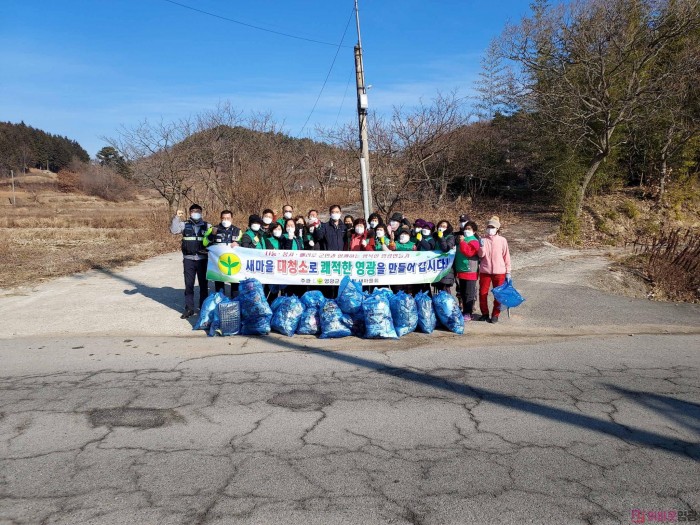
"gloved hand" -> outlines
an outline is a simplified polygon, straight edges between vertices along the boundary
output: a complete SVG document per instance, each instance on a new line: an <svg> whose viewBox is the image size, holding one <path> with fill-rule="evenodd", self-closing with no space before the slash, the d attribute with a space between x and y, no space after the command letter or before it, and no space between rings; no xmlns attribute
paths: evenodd
<svg viewBox="0 0 700 525"><path fill-rule="evenodd" d="M442 231L438 231L437 236L438 238L442 238L443 237L443 233Z"/></svg>
<svg viewBox="0 0 700 525"><path fill-rule="evenodd" d="M308 244L309 244L310 247L314 247L315 244L313 240L309 240Z"/></svg>
<svg viewBox="0 0 700 525"><path fill-rule="evenodd" d="M362 242L362 246L365 247L368 245L368 241L367 239L363 239Z"/></svg>
<svg viewBox="0 0 700 525"><path fill-rule="evenodd" d="M422 238L422 232L421 234L420 232L416 234L416 238L419 242Z"/></svg>
<svg viewBox="0 0 700 525"><path fill-rule="evenodd" d="M506 275L506 282L511 283L512 281L511 275L512 274L508 273Z"/></svg>

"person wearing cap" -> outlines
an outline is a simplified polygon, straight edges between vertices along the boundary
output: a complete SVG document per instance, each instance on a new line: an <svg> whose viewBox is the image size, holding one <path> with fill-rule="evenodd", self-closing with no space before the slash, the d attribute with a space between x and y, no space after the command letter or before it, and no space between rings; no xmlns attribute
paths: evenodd
<svg viewBox="0 0 700 525"><path fill-rule="evenodd" d="M463 231L465 228L466 223L470 221L470 217L466 214L461 214L459 218L459 231Z"/></svg>
<svg viewBox="0 0 700 525"><path fill-rule="evenodd" d="M490 288L499 286L511 280L511 260L507 240L499 234L501 226L498 216L493 216L487 223L485 236L480 239L480 247L477 254L480 258L479 291L479 298L481 313L480 321L498 322L500 311L500 303L494 299L492 314L489 319L488 302L488 295Z"/></svg>
<svg viewBox="0 0 700 525"><path fill-rule="evenodd" d="M208 253L204 242L212 226L202 219L202 207L197 204L192 204L189 209L190 218L183 222L184 214L180 209L173 219L170 228L171 233L175 235L182 235L181 249L183 256L183 261L185 288L185 308L181 318L185 319L194 315L194 287L196 278L200 288L199 299L200 308L208 294L208 282L206 277L208 258Z"/></svg>
<svg viewBox="0 0 700 525"><path fill-rule="evenodd" d="M248 228L241 238L240 244L242 248L265 249L264 239L262 230L263 220L259 215L254 214L249 216Z"/></svg>
<svg viewBox="0 0 700 525"><path fill-rule="evenodd" d="M404 220L403 214L399 212L395 212L390 216L388 217L387 224L387 232L390 237L394 239L396 233L401 227Z"/></svg>

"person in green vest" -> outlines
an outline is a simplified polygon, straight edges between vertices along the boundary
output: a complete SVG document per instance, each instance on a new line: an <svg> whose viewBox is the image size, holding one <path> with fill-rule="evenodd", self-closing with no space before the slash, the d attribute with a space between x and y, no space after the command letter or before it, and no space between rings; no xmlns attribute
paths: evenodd
<svg viewBox="0 0 700 525"><path fill-rule="evenodd" d="M394 235L394 251L416 251L416 244L411 241L411 236L410 227L403 225ZM396 240L398 237L398 241Z"/></svg>
<svg viewBox="0 0 700 525"><path fill-rule="evenodd" d="M460 233L457 239L457 248L455 262L455 272L459 281L459 292L462 302L462 308L464 320L468 322L472 320L475 302L477 298L477 286L479 266L479 258L478 253L480 246L480 241L477 235L477 224L472 221L467 221L463 229Z"/></svg>
<svg viewBox="0 0 700 525"><path fill-rule="evenodd" d="M302 236L298 235L297 223L294 218L285 219L284 227L286 231L283 234L281 240L281 247L285 250L304 250L304 241Z"/></svg>
<svg viewBox="0 0 700 525"><path fill-rule="evenodd" d="M446 220L441 220L437 223L437 227L435 237L436 244L435 249L443 253L447 253L456 246L456 241L451 224ZM444 290L451 294L451 289L455 282L455 272L453 267L439 282L432 284L436 292L442 291Z"/></svg>
<svg viewBox="0 0 700 525"><path fill-rule="evenodd" d="M374 230L374 237L371 245L373 245L375 251L390 251L391 249L392 241L389 236L386 235L386 230L384 224L378 224Z"/></svg>
<svg viewBox="0 0 700 525"><path fill-rule="evenodd" d="M240 244L242 248L264 249L265 247L264 241L261 229L263 222L261 217L255 214L249 216L248 228L241 238Z"/></svg>

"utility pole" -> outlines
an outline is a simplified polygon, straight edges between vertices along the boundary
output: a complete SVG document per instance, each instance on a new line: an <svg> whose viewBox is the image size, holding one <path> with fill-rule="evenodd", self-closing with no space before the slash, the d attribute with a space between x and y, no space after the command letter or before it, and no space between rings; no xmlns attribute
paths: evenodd
<svg viewBox="0 0 700 525"><path fill-rule="evenodd" d="M16 206L15 183L14 185L14 174L13 170L10 170L11 175L11 179L12 193L13 206Z"/></svg>
<svg viewBox="0 0 700 525"><path fill-rule="evenodd" d="M358 40L357 44L354 48L356 77L357 97L357 104L359 127L360 149L360 168L362 187L362 196L365 219L368 219L373 210L370 170L369 167L369 154L367 128L368 101L365 83L359 20L358 0L355 0L356 23Z"/></svg>

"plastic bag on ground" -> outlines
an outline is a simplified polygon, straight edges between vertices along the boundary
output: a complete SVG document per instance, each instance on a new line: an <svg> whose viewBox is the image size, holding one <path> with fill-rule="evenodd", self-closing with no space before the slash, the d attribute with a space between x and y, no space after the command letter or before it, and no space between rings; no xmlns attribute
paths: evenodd
<svg viewBox="0 0 700 525"><path fill-rule="evenodd" d="M233 301L229 298L222 292L217 292L222 294L222 299L216 306L210 315L210 325L206 334L210 337L221 335L220 328L221 324L220 313L221 306L231 303Z"/></svg>
<svg viewBox="0 0 700 525"><path fill-rule="evenodd" d="M400 337L412 332L416 329L418 322L418 313L415 299L404 291L400 291L389 300L390 305L391 315L397 335Z"/></svg>
<svg viewBox="0 0 700 525"><path fill-rule="evenodd" d="M425 292L420 292L415 296L418 318L418 329L424 333L429 334L433 332L436 326L437 322L432 298Z"/></svg>
<svg viewBox="0 0 700 525"><path fill-rule="evenodd" d="M267 335L270 331L270 320L272 316L272 311L265 297L262 284L255 279L248 279L241 282L238 299L240 303L241 311L241 335Z"/></svg>
<svg viewBox="0 0 700 525"><path fill-rule="evenodd" d="M311 290L304 293L301 298L301 301L305 308L314 308L321 309L326 300L321 291L317 290Z"/></svg>
<svg viewBox="0 0 700 525"><path fill-rule="evenodd" d="M309 307L304 310L300 318L296 333L300 335L317 335L321 333L319 309L315 307Z"/></svg>
<svg viewBox="0 0 700 525"><path fill-rule="evenodd" d="M199 318L196 324L194 325L193 330L208 330L211 325L213 314L217 309L220 302L225 298L225 294L221 291L210 294L204 301L200 310Z"/></svg>
<svg viewBox="0 0 700 525"><path fill-rule="evenodd" d="M341 281L338 292L337 304L343 313L348 314L355 314L362 310L362 303L364 296L361 283L351 280L347 275Z"/></svg>
<svg viewBox="0 0 700 525"><path fill-rule="evenodd" d="M514 287L511 281L506 281L503 285L493 288L492 293L495 299L507 308L511 308L519 306L525 300L521 295Z"/></svg>
<svg viewBox="0 0 700 525"><path fill-rule="evenodd" d="M464 333L464 320L463 315L459 308L457 300L450 294L445 291L440 291L433 299L434 308L437 318L443 326L452 332L460 335Z"/></svg>
<svg viewBox="0 0 700 525"><path fill-rule="evenodd" d="M320 313L321 329L320 339L331 338L339 338L353 335L351 329L353 325L352 319L347 315L343 313L336 302L332 300L327 300L324 305Z"/></svg>
<svg viewBox="0 0 700 525"><path fill-rule="evenodd" d="M372 294L372 295L364 301L362 306L365 324L365 337L370 338L398 338L392 318L389 299L386 294L382 293Z"/></svg>
<svg viewBox="0 0 700 525"><path fill-rule="evenodd" d="M224 301L221 302L218 307L218 324L219 324L217 332L219 335L226 336L236 335L240 333L241 326L240 309L240 302L235 299L234 300Z"/></svg>
<svg viewBox="0 0 700 525"><path fill-rule="evenodd" d="M304 308L300 300L295 295L282 297L276 309L273 308L274 312L271 321L271 329L286 336L293 336L299 325L300 319L304 311Z"/></svg>

